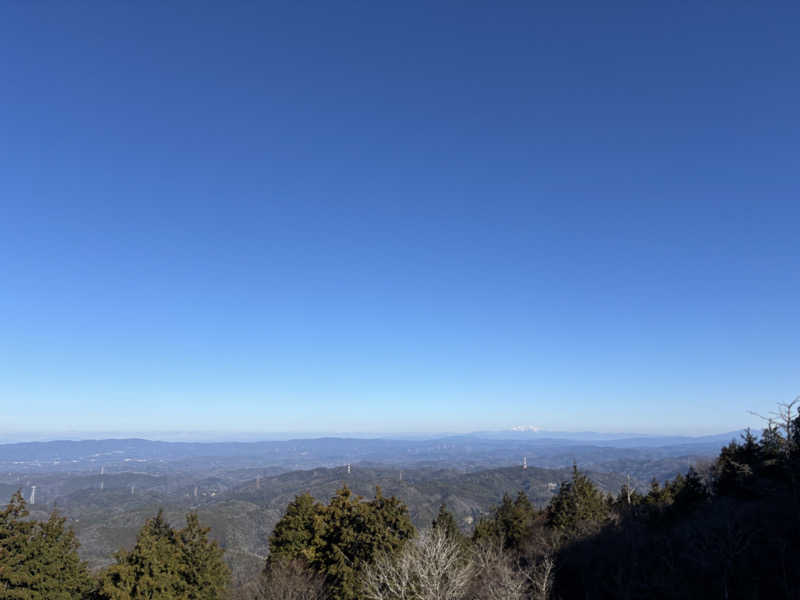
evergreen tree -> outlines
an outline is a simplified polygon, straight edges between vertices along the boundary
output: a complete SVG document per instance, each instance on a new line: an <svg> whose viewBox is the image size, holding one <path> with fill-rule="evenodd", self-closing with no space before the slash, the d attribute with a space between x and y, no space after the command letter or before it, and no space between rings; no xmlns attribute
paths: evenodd
<svg viewBox="0 0 800 600"><path fill-rule="evenodd" d="M763 455L767 459L774 460L781 456L784 440L777 426L773 423L769 423L767 427L762 431L761 440L759 446Z"/></svg>
<svg viewBox="0 0 800 600"><path fill-rule="evenodd" d="M355 495L345 486L335 494L325 511L325 526L320 546L315 553L316 557L313 564L321 574L325 577L333 598L348 600L356 598L357 587L357 573L371 558L373 549L369 547L366 532L366 507L361 501L361 497Z"/></svg>
<svg viewBox="0 0 800 600"><path fill-rule="evenodd" d="M394 496L388 497L383 496L380 486L376 486L374 499L365 503L366 527L363 536L365 542L371 549L368 561L378 554L393 554L403 546L406 540L414 536L416 532L411 522L407 506Z"/></svg>
<svg viewBox="0 0 800 600"><path fill-rule="evenodd" d="M447 538L460 544L464 542L466 538L457 523L453 515L447 510L445 505L442 504L437 515L433 520L431 524L431 528L442 532Z"/></svg>
<svg viewBox="0 0 800 600"><path fill-rule="evenodd" d="M577 466L573 466L572 480L561 484L559 491L551 500L548 509L548 525L561 532L568 535L578 535L594 528L607 518L609 509L604 497L588 477L578 470Z"/></svg>
<svg viewBox="0 0 800 600"><path fill-rule="evenodd" d="M176 535L163 516L163 511L159 510L157 516L147 521L140 531L135 545L130 552L119 551L116 556L116 564L108 568L103 575L100 586L100 597L110 600L134 600L150 598L157 598L165 600L178 600L182 591L182 585Z"/></svg>
<svg viewBox="0 0 800 600"><path fill-rule="evenodd" d="M269 561L300 559L309 564L313 563L316 559L316 553L321 545L321 536L324 530L325 508L314 500L308 492L295 497L293 501L289 503L283 516L276 525L270 537L270 550Z"/></svg>
<svg viewBox="0 0 800 600"><path fill-rule="evenodd" d="M738 445L737 452L740 462L753 466L759 463L762 459L762 452L759 444L749 428L747 428L742 436L742 443Z"/></svg>
<svg viewBox="0 0 800 600"><path fill-rule="evenodd" d="M77 553L78 544L73 531L65 527L66 519L54 511L45 523L26 519L29 514L23 498L19 490L0 514L0 598L11 600L81 600L92 588L92 581L85 563L80 560Z"/></svg>
<svg viewBox="0 0 800 600"><path fill-rule="evenodd" d="M36 597L31 594L31 590L36 581L34 574L35 570L30 568L34 559L34 550L32 542L34 523L25 519L30 515L20 490L12 496L9 503L0 514L0 598L11 600L25 600Z"/></svg>
<svg viewBox="0 0 800 600"><path fill-rule="evenodd" d="M394 497L384 497L378 487L374 499L368 502L353 493L345 486L336 493L327 506L319 505L307 494L298 497L288 506L283 518L278 523L270 540L270 555L266 568L267 575L284 564L299 560L309 565L325 579L328 590L333 598L347 600L357 598L358 579L363 569L379 555L392 555L400 549L406 540L415 534L405 505Z"/></svg>
<svg viewBox="0 0 800 600"><path fill-rule="evenodd" d="M488 542L501 545L506 550L517 552L522 551L525 541L529 538L539 513L524 492L520 492L514 499L508 494L504 494L500 504L493 512L489 518L481 519L473 533L473 542Z"/></svg>
<svg viewBox="0 0 800 600"><path fill-rule="evenodd" d="M709 493L700 476L695 469L690 467L685 478L682 478L682 487L673 490L674 502L674 507L679 511L686 512L691 510L708 499Z"/></svg>
<svg viewBox="0 0 800 600"><path fill-rule="evenodd" d="M116 556L116 564L108 568L101 578L99 598L111 600L137 600L141 599L178 600L216 600L224 597L230 577L227 567L222 560L222 550L207 538L208 529L201 527L195 514L187 515L187 527L177 532L167 523L161 510L157 516L147 521L139 533L136 544L130 552L119 551Z"/></svg>
<svg viewBox="0 0 800 600"><path fill-rule="evenodd" d="M223 559L224 552L216 542L208 539L209 528L201 526L196 513L189 513L186 518L187 524L185 528L179 531L177 537L180 549L180 571L186 592L183 597L187 600L219 600L225 597L226 591L230 583L230 571Z"/></svg>
<svg viewBox="0 0 800 600"><path fill-rule="evenodd" d="M712 469L713 485L715 492L721 495L744 497L752 497L758 495L758 487L755 480L756 472L761 465L756 459L756 455L761 453L761 448L753 448L752 445L744 446L734 440L728 445L723 447ZM779 435L777 439L783 444L783 438ZM780 463L780 454L774 459Z"/></svg>
<svg viewBox="0 0 800 600"><path fill-rule="evenodd" d="M505 536L507 550L521 551L523 547L523 541L529 537L534 521L539 513L530 501L528 497L524 492L520 491L514 501L510 512L499 515L500 517Z"/></svg>
<svg viewBox="0 0 800 600"><path fill-rule="evenodd" d="M644 503L653 508L662 509L672 504L673 499L671 486L667 483L662 487L654 477L651 481L648 493L644 498ZM676 485L680 487L682 481L679 480Z"/></svg>
<svg viewBox="0 0 800 600"><path fill-rule="evenodd" d="M30 597L51 600L82 600L94 585L86 563L80 560L77 552L79 545L73 530L65 527L66 519L54 510L47 521L38 524L33 539L34 552L38 583L35 587L39 595Z"/></svg>

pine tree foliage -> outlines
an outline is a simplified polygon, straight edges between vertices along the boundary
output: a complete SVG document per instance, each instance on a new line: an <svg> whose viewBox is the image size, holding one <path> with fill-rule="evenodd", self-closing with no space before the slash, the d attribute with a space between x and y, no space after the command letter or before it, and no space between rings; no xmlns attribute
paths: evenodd
<svg viewBox="0 0 800 600"><path fill-rule="evenodd" d="M437 515L433 520L431 524L431 528L436 531L442 532L447 538L460 544L465 543L466 537L458 525L454 516L449 512L443 503L439 509Z"/></svg>
<svg viewBox="0 0 800 600"><path fill-rule="evenodd" d="M120 551L116 556L116 564L109 567L101 577L99 593L99 598L109 600L134 600L156 598L163 600L215 600L224 598L230 579L229 571L223 560L223 553L216 543L209 540L207 536L209 530L200 526L196 515L190 513L187 517L187 527L179 531L173 530L160 510L155 517L147 521L140 531L135 545L130 552Z"/></svg>
<svg viewBox="0 0 800 600"><path fill-rule="evenodd" d="M33 577L27 565L33 564L34 559L32 541L34 523L25 520L29 513L21 493L17 491L12 497L9 503L0 514L0 597L11 599L22 599L31 598L30 591L34 583Z"/></svg>
<svg viewBox="0 0 800 600"><path fill-rule="evenodd" d="M349 600L357 598L360 573L379 555L393 555L415 532L405 505L394 497L386 498L378 487L373 501L366 501L353 493L345 486L334 495L327 506L316 503L308 494L299 496L288 506L285 514L276 526L275 531L270 540L270 557L267 562L267 573L280 561L302 560L324 578L330 595L335 599Z"/></svg>
<svg viewBox="0 0 800 600"><path fill-rule="evenodd" d="M295 497L293 501L289 503L283 516L275 526L270 538L270 563L279 560L301 560L309 564L314 562L316 558L316 551L322 546L321 537L324 531L324 506L314 500L308 492Z"/></svg>
<svg viewBox="0 0 800 600"><path fill-rule="evenodd" d="M369 502L363 502L361 497L354 494L345 486L333 497L325 511L325 526L317 559L314 564L327 579L333 597L348 600L357 598L359 573L379 555L392 554L401 548L405 541L414 535L414 531L406 507L395 498L385 498L377 487L375 499Z"/></svg>
<svg viewBox="0 0 800 600"><path fill-rule="evenodd" d="M140 531L135 545L130 552L121 551L116 554L116 564L108 568L102 579L100 589L100 597L109 600L129 600L149 598L178 599L182 590L180 578L180 569L177 550L177 539L174 531L166 521L161 510L155 517L147 521Z"/></svg>
<svg viewBox="0 0 800 600"><path fill-rule="evenodd" d="M19 490L0 514L0 598L11 600L80 600L88 594L92 587L93 583L85 563L79 559L77 552L78 544L73 531L65 526L66 519L54 511L46 522L28 520L29 512Z"/></svg>
<svg viewBox="0 0 800 600"><path fill-rule="evenodd" d="M36 532L33 539L39 583L40 597L50 600L72 600L84 597L94 585L85 562L80 560L78 553L79 546L74 531L66 526L66 518L53 511L48 520L37 524Z"/></svg>
<svg viewBox="0 0 800 600"><path fill-rule="evenodd" d="M577 466L573 466L572 480L562 483L558 492L552 499L548 507L548 524L553 528L567 535L575 535L584 533L594 528L608 517L609 507L604 496L586 475L580 472Z"/></svg>
<svg viewBox="0 0 800 600"><path fill-rule="evenodd" d="M208 536L210 528L200 526L197 513L189 513L186 518L186 527L177 532L177 539L180 550L180 572L183 582L186 600L218 600L224 597L227 587L230 582L230 572L223 559L224 552L215 541L210 540Z"/></svg>
<svg viewBox="0 0 800 600"><path fill-rule="evenodd" d="M526 494L521 492L513 499L509 494L504 494L500 504L493 512L489 518L480 519L473 533L473 542L482 543L498 544L506 550L517 552L522 550L526 540L530 537L541 513L532 504Z"/></svg>

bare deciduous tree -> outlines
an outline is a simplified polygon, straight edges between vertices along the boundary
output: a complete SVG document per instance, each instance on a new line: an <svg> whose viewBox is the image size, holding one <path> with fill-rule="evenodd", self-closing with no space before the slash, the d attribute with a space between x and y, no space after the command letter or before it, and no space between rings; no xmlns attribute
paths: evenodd
<svg viewBox="0 0 800 600"><path fill-rule="evenodd" d="M780 444L780 449L787 467L793 496L795 503L800 507L800 477L798 459L800 459L800 395L788 403L779 403L777 410L772 412L767 417L751 412L751 413L766 421L768 429L778 433L777 440Z"/></svg>
<svg viewBox="0 0 800 600"><path fill-rule="evenodd" d="M435 530L425 530L415 539L408 543L396 557L382 556L365 572L363 584L363 594L370 600L457 600L462 598L471 580L472 564L457 542L447 537L443 531Z"/></svg>
<svg viewBox="0 0 800 600"><path fill-rule="evenodd" d="M781 433L782 443L782 450L786 458L791 459L793 452L799 451L798 445L800 442L797 438L796 426L795 424L800 417L800 395L792 401L788 403L778 403L778 410L770 412L768 416L763 416L757 413L751 411L749 413L760 418L766 422L768 427L774 427Z"/></svg>
<svg viewBox="0 0 800 600"><path fill-rule="evenodd" d="M535 600L549 600L551 596L554 579L555 569L555 561L551 553L547 553L527 572L527 576L530 582L532 591L532 598Z"/></svg>
<svg viewBox="0 0 800 600"><path fill-rule="evenodd" d="M445 532L438 530L427 530L421 535L416 550L420 565L419 575L420 600L452 600L460 598L470 581L472 566L465 556L459 544L447 536Z"/></svg>
<svg viewBox="0 0 800 600"><path fill-rule="evenodd" d="M399 555L393 557L389 555L382 555L365 571L362 586L363 594L370 600L410 600L415 598L414 580L416 564L411 552L402 551Z"/></svg>
<svg viewBox="0 0 800 600"><path fill-rule="evenodd" d="M469 597L478 600L521 600L525 598L528 587L528 575L515 567L513 560L503 551L502 547L496 544L486 543L478 546L473 553L473 562L475 570L475 576Z"/></svg>
<svg viewBox="0 0 800 600"><path fill-rule="evenodd" d="M307 567L302 561L295 560L272 563L266 570L261 581L260 589L255 597L258 600L324 600L328 597L326 593L323 578L313 570Z"/></svg>

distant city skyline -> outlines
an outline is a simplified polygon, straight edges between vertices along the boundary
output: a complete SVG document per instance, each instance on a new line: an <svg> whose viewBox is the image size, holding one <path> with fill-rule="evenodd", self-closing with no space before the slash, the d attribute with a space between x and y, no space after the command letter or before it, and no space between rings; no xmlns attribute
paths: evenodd
<svg viewBox="0 0 800 600"><path fill-rule="evenodd" d="M762 5L713 1L706 3L469 4L461 3L95 3L7 3L0 25L0 432L139 431L304 432L464 432L532 425L547 430L698 434L762 426L748 411L765 414L800 394L800 170L798 148L800 125L800 3Z"/></svg>

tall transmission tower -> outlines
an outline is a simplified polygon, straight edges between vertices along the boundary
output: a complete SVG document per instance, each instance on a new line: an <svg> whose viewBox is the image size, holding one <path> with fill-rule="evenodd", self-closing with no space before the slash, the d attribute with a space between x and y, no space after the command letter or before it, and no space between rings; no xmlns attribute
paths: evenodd
<svg viewBox="0 0 800 600"><path fill-rule="evenodd" d="M523 458L523 462L522 466L523 470L527 470L527 458L525 455Z"/></svg>
<svg viewBox="0 0 800 600"><path fill-rule="evenodd" d="M347 473L348 475L351 474L351 465L349 462L347 465Z"/></svg>

